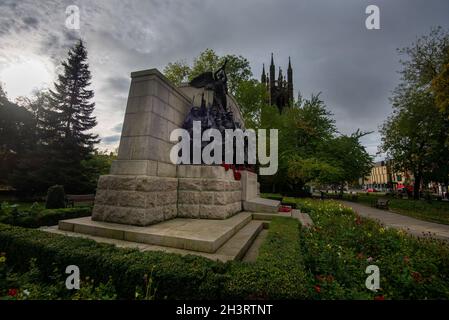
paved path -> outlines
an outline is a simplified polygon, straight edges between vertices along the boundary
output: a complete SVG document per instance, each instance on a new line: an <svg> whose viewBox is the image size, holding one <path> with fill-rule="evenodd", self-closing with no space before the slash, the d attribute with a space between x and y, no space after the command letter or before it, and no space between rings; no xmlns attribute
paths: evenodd
<svg viewBox="0 0 449 320"><path fill-rule="evenodd" d="M339 201L347 206L351 207L359 214L364 217L375 219L388 227L392 227L402 229L415 236L423 236L424 233L431 233L433 237L449 241L449 225L446 225L435 223L425 221L387 211L374 208L357 203L344 201Z"/></svg>

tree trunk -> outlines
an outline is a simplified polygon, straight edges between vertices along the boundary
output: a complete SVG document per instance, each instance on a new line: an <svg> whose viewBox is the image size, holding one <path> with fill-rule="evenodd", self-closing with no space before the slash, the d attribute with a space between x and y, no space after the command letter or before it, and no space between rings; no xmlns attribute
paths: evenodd
<svg viewBox="0 0 449 320"><path fill-rule="evenodd" d="M413 192L413 196L414 200L419 200L419 198L420 192L419 194L420 188L422 177L420 172L416 174L415 173L415 178Z"/></svg>

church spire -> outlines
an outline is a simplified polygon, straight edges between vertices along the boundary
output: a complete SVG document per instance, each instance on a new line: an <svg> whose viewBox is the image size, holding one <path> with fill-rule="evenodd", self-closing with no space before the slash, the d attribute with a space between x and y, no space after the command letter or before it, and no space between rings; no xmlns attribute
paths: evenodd
<svg viewBox="0 0 449 320"><path fill-rule="evenodd" d="M263 63L263 68L262 72L261 81L262 84L266 84L266 76L264 64Z"/></svg>
<svg viewBox="0 0 449 320"><path fill-rule="evenodd" d="M288 85L287 83L288 91L288 97L289 103L293 103L294 99L293 94L293 71L291 65L291 60L289 56L289 61L287 73L287 79Z"/></svg>
<svg viewBox="0 0 449 320"><path fill-rule="evenodd" d="M278 82L278 86L281 87L282 87L283 82L283 78L282 71L281 67L279 67Z"/></svg>

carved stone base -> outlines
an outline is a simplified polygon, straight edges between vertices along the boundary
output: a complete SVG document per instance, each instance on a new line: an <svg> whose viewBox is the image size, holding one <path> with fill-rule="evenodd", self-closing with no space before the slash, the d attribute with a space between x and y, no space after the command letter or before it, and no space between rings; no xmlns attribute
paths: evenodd
<svg viewBox="0 0 449 320"><path fill-rule="evenodd" d="M178 182L176 178L148 176L140 176L106 175L100 177L98 185L92 217L93 220L143 226L149 225L176 217L177 213L177 186Z"/></svg>
<svg viewBox="0 0 449 320"><path fill-rule="evenodd" d="M222 166L180 165L178 169L179 188L178 195L178 217L198 218L207 219L225 219L241 211L242 210L241 185L240 181L235 181L232 170L226 171Z"/></svg>

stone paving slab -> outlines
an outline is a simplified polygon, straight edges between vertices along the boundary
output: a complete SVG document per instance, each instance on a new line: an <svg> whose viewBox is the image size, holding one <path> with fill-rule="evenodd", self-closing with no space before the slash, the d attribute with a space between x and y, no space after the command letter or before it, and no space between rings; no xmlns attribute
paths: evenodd
<svg viewBox="0 0 449 320"><path fill-rule="evenodd" d="M60 230L119 240L171 247L182 249L213 253L250 221L252 218L251 213L243 212L225 220L197 219L178 218L145 227L133 226L113 223L94 221L89 217L78 218L60 221L59 226Z"/></svg>
<svg viewBox="0 0 449 320"><path fill-rule="evenodd" d="M245 211L248 211L262 213L277 213L280 203L280 201L263 198L254 198L254 199L243 201L243 207Z"/></svg>
<svg viewBox="0 0 449 320"><path fill-rule="evenodd" d="M404 230L410 234L420 237L431 234L433 237L444 240L449 241L449 225L445 225L436 223L429 222L398 214L388 211L370 207L362 204L344 201L339 201L343 204L354 209L359 215L376 220L383 224L387 227L391 227Z"/></svg>
<svg viewBox="0 0 449 320"><path fill-rule="evenodd" d="M198 255L212 260L216 260L224 262L232 260L241 260L250 247L252 248L253 243L259 234L263 229L266 222L262 221L251 221L237 232L214 253L201 252L171 247L148 244L102 237L61 230L56 226L39 228L43 231L68 236L90 239L100 243L108 243L123 248L133 248L142 251L162 251L168 253L172 253L184 255L190 255L188 254Z"/></svg>
<svg viewBox="0 0 449 320"><path fill-rule="evenodd" d="M309 227L313 226L313 222L309 215L308 214L297 209L293 209L295 210L292 210L292 217L293 217L299 220L303 227L304 226L306 228L311 228Z"/></svg>

